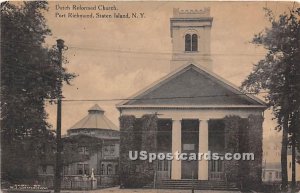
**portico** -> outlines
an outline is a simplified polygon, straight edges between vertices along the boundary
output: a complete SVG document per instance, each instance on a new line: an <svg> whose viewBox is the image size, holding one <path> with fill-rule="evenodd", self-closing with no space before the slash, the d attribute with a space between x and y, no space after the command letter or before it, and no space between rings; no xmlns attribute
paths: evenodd
<svg viewBox="0 0 300 193"><path fill-rule="evenodd" d="M222 121L225 116L235 115L245 119L252 114L257 115L261 115L258 107L240 107L236 106L220 107L194 107L170 107L163 106L149 107L145 106L139 108L127 106L122 113L122 115L134 115L138 119L147 114L157 114L159 120L167 120L170 124L170 131L171 140L166 143L171 143L169 151L174 155L177 153L189 153L193 152L197 153L206 153L209 151L214 151L215 144L212 140L215 136L215 132L216 127L213 127L213 122L217 120ZM204 180L224 180L222 176L215 176L214 172L218 171L218 175L223 175L223 170L222 166L212 166L213 163L204 159L197 161L185 161L173 159L169 164L168 171L165 171L166 174L168 173L171 175L164 175L162 179L170 179L174 180L191 179L193 174L193 179ZM184 137L186 137L184 123L192 122L196 123L197 128L196 128L193 134L196 134L193 139L198 139L193 141L184 141ZM186 164L183 162L198 162L195 164ZM215 169L215 167L221 167L221 169ZM160 135L159 130L156 135ZM187 134L192 131L186 131ZM168 152L167 150L162 152Z"/></svg>

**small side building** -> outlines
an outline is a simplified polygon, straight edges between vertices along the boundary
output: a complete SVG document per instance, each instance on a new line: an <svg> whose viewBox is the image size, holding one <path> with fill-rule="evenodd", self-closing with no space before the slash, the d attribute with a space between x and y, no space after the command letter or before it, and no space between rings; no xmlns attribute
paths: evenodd
<svg viewBox="0 0 300 193"><path fill-rule="evenodd" d="M262 181L266 184L280 184L281 182L281 133L275 133L271 135L264 141L263 158L263 162ZM290 147L288 148L287 157L287 166L288 178L289 184L292 180L292 152ZM300 183L300 171L300 160L300 155L296 149L296 165L295 163L296 169L296 181L299 185ZM271 128L270 131L271 133Z"/></svg>
<svg viewBox="0 0 300 193"><path fill-rule="evenodd" d="M97 104L88 110L88 115L83 118L75 124L67 131L67 135L63 139L63 172L62 189L86 189L85 184L80 182L94 178L98 188L114 186L119 184L119 141L120 137L118 127L107 118L104 114L104 111ZM39 175L42 180L42 184L51 187L53 183L52 181L53 177L53 164L42 166L39 169Z"/></svg>

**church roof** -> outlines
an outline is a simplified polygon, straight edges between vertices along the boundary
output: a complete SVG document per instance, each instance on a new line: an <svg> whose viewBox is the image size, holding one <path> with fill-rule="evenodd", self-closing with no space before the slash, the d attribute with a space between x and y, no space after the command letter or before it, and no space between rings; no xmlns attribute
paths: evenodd
<svg viewBox="0 0 300 193"><path fill-rule="evenodd" d="M116 130L118 129L116 125L109 120L104 114L104 110L101 108L96 104L88 110L88 115L83 118L70 128L69 130L74 129L82 129L80 128L87 129L107 129Z"/></svg>
<svg viewBox="0 0 300 193"><path fill-rule="evenodd" d="M173 107L204 108L237 107L245 107L266 108L266 104L255 96L244 93L237 87L231 83L212 72L204 68L196 66L193 64L182 66L182 67L177 70L172 72L143 90L134 95L128 100L123 101L116 106L119 108L150 107Z"/></svg>

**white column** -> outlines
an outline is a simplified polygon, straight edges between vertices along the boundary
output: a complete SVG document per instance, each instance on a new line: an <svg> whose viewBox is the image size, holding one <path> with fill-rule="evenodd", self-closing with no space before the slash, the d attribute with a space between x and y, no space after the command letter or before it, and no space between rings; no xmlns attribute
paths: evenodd
<svg viewBox="0 0 300 193"><path fill-rule="evenodd" d="M207 153L208 151L208 120L200 120L199 125L199 153ZM204 160L204 156L201 157L203 158L199 161L198 166L198 179L201 180L208 180L208 161L206 160Z"/></svg>
<svg viewBox="0 0 300 193"><path fill-rule="evenodd" d="M181 179L181 160L177 160L175 157L175 153L177 152L181 153L181 120L172 120L172 151L174 158L172 161L171 175L171 179L172 179L176 180Z"/></svg>

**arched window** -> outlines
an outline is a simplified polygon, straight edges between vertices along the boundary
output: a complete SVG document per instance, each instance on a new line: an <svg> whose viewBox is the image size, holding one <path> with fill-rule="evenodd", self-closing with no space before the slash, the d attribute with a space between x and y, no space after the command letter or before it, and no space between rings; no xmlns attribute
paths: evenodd
<svg viewBox="0 0 300 193"><path fill-rule="evenodd" d="M193 34L192 37L192 50L190 51L198 51L198 38L197 34Z"/></svg>
<svg viewBox="0 0 300 193"><path fill-rule="evenodd" d="M101 166L101 174L104 175L105 173L105 165L103 163Z"/></svg>
<svg viewBox="0 0 300 193"><path fill-rule="evenodd" d="M186 34L185 37L185 51L191 51L191 35L190 34Z"/></svg>
<svg viewBox="0 0 300 193"><path fill-rule="evenodd" d="M119 167L117 163L115 166L115 174L118 174L119 172Z"/></svg>
<svg viewBox="0 0 300 193"><path fill-rule="evenodd" d="M77 174L80 175L89 175L89 165L88 164L80 163L78 164L77 165Z"/></svg>
<svg viewBox="0 0 300 193"><path fill-rule="evenodd" d="M107 167L107 175L112 175L113 173L112 169L112 165L110 164L108 164Z"/></svg>
<svg viewBox="0 0 300 193"><path fill-rule="evenodd" d="M191 34L193 35L187 34L185 36L185 51L198 51L198 35L196 34Z"/></svg>

